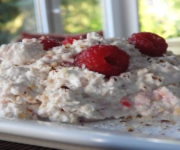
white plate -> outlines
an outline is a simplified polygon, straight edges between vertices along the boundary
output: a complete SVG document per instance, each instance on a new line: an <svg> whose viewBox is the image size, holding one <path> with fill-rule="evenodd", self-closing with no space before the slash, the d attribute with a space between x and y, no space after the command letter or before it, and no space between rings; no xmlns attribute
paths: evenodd
<svg viewBox="0 0 180 150"><path fill-rule="evenodd" d="M179 125L175 124L160 122L159 121L161 130L162 132L163 126L167 126L167 124L171 124L166 129L167 133L163 132L164 137L160 133L155 126L158 125L158 123L154 126L146 126L146 121L142 128L143 134L138 128L143 125L137 127L133 126L135 132L128 133L122 126L122 120L111 120L103 122L93 123L83 125L73 125L53 123L40 121L32 121L14 120L10 120L0 119L0 139L4 140L17 142L42 146L54 148L69 149L97 149L134 149L141 150L139 149L154 150L156 149L161 150L180 150L180 133L171 133L178 129ZM124 125L124 127L129 127L136 124L131 121ZM151 134L154 132L156 134ZM142 119L141 122L142 125Z"/></svg>

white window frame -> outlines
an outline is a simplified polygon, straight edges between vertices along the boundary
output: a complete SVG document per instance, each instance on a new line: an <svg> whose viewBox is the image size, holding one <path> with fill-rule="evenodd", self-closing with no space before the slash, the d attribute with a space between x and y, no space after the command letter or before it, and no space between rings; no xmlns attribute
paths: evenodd
<svg viewBox="0 0 180 150"><path fill-rule="evenodd" d="M103 21L103 28L104 36L108 38L117 37L122 37L126 38L130 35L135 32L139 32L138 10L137 7L137 0L100 0L101 4ZM59 16L60 10L60 0L34 0L36 14L37 26L38 32L43 33L63 33L60 15Z"/></svg>
<svg viewBox="0 0 180 150"><path fill-rule="evenodd" d="M37 29L38 33L43 33L47 34L50 33L54 33L58 34L63 33L61 19L59 13L60 15L60 0L34 0L35 11L36 17Z"/></svg>
<svg viewBox="0 0 180 150"><path fill-rule="evenodd" d="M101 3L103 15L103 29L105 37L109 38L118 37L122 37L126 38L130 36L132 33L139 32L139 22L138 15L137 0L101 0Z"/></svg>

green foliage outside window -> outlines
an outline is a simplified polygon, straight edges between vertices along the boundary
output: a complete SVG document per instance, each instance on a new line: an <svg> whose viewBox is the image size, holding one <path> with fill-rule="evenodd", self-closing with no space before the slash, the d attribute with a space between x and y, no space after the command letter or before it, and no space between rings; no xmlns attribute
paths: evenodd
<svg viewBox="0 0 180 150"><path fill-rule="evenodd" d="M10 20L12 20L18 16L20 12L19 11L19 10L16 5L16 1L12 0L5 0L7 1L3 0L5 1L0 1L0 44L5 43L10 40L12 35L11 34L9 30L5 28L7 27L6 26Z"/></svg>
<svg viewBox="0 0 180 150"><path fill-rule="evenodd" d="M138 1L139 11L140 31L148 31L156 33L164 37L164 38L168 38L180 36L180 0L140 0Z"/></svg>
<svg viewBox="0 0 180 150"><path fill-rule="evenodd" d="M9 42L17 36L23 31L29 31L34 32L36 31L35 16L33 6L33 0L0 0L0 45Z"/></svg>
<svg viewBox="0 0 180 150"><path fill-rule="evenodd" d="M80 33L94 31L102 30L102 23L101 8L99 4L99 0L61 0L61 16L63 27L65 33Z"/></svg>

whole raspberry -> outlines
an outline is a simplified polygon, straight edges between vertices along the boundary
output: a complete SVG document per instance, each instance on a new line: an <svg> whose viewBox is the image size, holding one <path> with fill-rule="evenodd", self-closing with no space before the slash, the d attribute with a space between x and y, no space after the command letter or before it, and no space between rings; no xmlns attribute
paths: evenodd
<svg viewBox="0 0 180 150"><path fill-rule="evenodd" d="M63 39L62 43L61 41L62 45L70 44L74 44L73 43L74 40L78 40L82 38L79 36L68 36L70 37L66 37L64 41Z"/></svg>
<svg viewBox="0 0 180 150"><path fill-rule="evenodd" d="M118 75L123 72L128 68L129 60L129 55L125 52L117 47L112 45L96 45L88 48L79 53L75 58L74 64L77 66L82 67L82 65L85 65L85 67L92 71L93 71L106 75L106 77L108 77Z"/></svg>
<svg viewBox="0 0 180 150"><path fill-rule="evenodd" d="M148 32L141 32L139 33L135 33L131 35L132 36L128 38L129 43L134 44L137 49L139 49L140 52L147 55L152 56L162 56L166 51L168 46L166 42L163 38L156 34Z"/></svg>
<svg viewBox="0 0 180 150"><path fill-rule="evenodd" d="M43 44L43 49L45 50L49 50L49 49L60 45L60 41L53 39L52 39L48 37L43 37L39 38L41 40L41 44Z"/></svg>

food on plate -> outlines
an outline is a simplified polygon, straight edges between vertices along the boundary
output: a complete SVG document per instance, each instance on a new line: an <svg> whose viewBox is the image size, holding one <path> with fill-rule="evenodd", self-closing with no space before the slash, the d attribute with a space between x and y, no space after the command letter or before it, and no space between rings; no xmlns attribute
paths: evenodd
<svg viewBox="0 0 180 150"><path fill-rule="evenodd" d="M102 120L110 118L119 118L123 116L136 115L155 117L171 115L177 116L180 115L180 61L179 57L168 51L166 41L161 37L153 33L145 32L134 34L127 39L104 39L101 35L94 33L88 33L86 37L65 39L61 44L57 41L46 37L35 39L24 39L20 42L0 46L0 117L10 118L33 119L44 119L52 121L73 123L85 121L91 121Z"/></svg>

